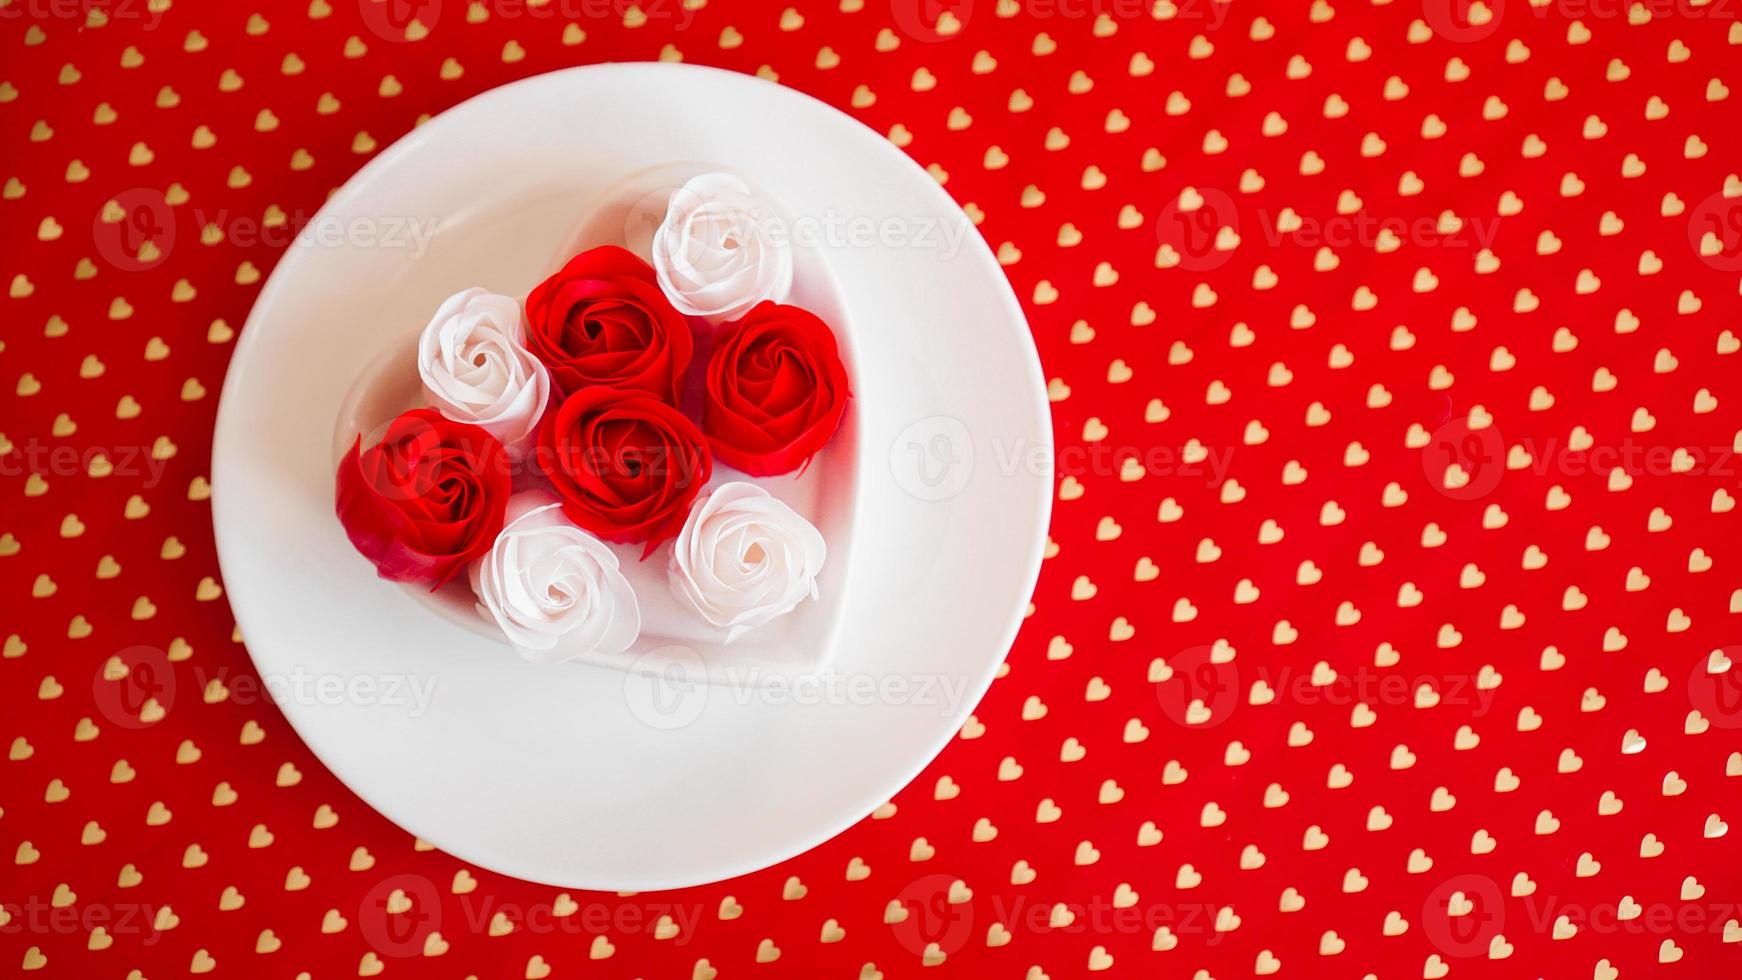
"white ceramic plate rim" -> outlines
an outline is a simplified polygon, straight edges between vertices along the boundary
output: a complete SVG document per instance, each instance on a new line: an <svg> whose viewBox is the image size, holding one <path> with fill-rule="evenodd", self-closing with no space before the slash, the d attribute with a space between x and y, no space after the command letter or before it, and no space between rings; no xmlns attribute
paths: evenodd
<svg viewBox="0 0 1742 980"><path fill-rule="evenodd" d="M1020 307L987 245L972 233L958 256L963 287L985 292L984 320L1004 331L997 359L1012 360L1000 382L1010 393L987 412L1009 427L992 436L1017 439L1045 463L997 477L997 499L1021 517L1020 524L1003 527L1005 552L985 576L999 583L1001 616L982 625L972 667L964 670L965 696L896 759L886 759L852 791L836 788L825 809L760 840L723 840L706 852L686 849L683 864L631 868L607 860L592 868L590 855L553 862L546 855L473 838L461 825L474 817L434 812L381 779L383 769L318 711L293 701L280 704L288 721L325 765L370 805L418 836L474 865L531 880L569 887L648 890L701 884L758 870L809 849L863 818L919 773L954 735L991 682L1021 623L1040 566L1051 502L1051 433L1044 378ZM620 64L570 69L525 79L479 95L421 126L365 165L314 219L358 207L365 188L438 141L465 137L468 119L597 85L619 91L682 90L773 106L782 118L761 124L776 126L802 120L818 136L849 143L864 172L895 174L938 215L966 223L958 207L924 170L874 132L811 97L743 75L691 66ZM300 241L285 253L262 292L237 343L224 388L214 440L213 480L215 536L230 602L261 674L278 673L297 664L297 651L250 627L274 621L274 582L295 573L295 563L250 553L257 530L246 493L225 493L231 485L261 490L250 478L249 383L272 369L256 363L281 304L295 305L301 267L316 261L311 244ZM977 480L965 492L952 527L975 521L971 508L991 480ZM859 466L880 466L883 442L866 438ZM621 677L598 668L584 667L606 685L621 685ZM325 415L314 422L324 443L332 419ZM721 724L732 725L750 716L739 712ZM966 561L941 551L937 561Z"/></svg>

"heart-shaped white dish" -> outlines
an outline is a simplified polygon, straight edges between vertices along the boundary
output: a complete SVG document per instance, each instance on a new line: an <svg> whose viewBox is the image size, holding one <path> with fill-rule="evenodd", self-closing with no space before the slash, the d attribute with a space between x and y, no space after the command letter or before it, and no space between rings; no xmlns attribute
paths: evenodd
<svg viewBox="0 0 1742 980"><path fill-rule="evenodd" d="M717 460L704 494L725 483L748 482L765 489L815 526L827 542L828 558L817 580L818 595L777 620L737 636L708 623L672 593L667 572L674 543L667 541L644 557L641 544L609 544L640 605L642 628L638 642L621 653L591 652L577 660L621 670L691 671L715 683L778 684L825 667L839 621L839 602L852 566L857 457L855 414L850 404L843 424L829 444L796 473L767 477L751 477ZM649 261L651 241L672 193L697 174L723 172L720 165L685 162L652 166L617 180L586 201L575 213L570 230L543 269L553 273L577 253L603 245L622 246ZM338 411L333 440L333 465L359 440L370 446L399 413L428 403L416 363L419 325L360 368ZM794 273L789 303L813 312L833 328L847 368L852 375L851 324L839 290L819 249L801 238L791 239ZM401 585L400 589L449 623L508 646L500 629L479 610L471 587L463 574L432 591L416 585ZM797 225L777 199L758 189L758 197L772 208L767 220L771 234L789 234ZM548 487L535 467L517 467L515 490ZM716 326L692 319L699 335ZM455 290L479 284L462 281Z"/></svg>

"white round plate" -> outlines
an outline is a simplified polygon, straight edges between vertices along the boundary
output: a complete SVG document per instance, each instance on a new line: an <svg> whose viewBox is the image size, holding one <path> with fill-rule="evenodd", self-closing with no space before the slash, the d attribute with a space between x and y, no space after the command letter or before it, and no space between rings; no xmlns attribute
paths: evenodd
<svg viewBox="0 0 1742 980"><path fill-rule="evenodd" d="M495 89L445 112L380 154L331 198L277 265L236 346L220 404L213 463L215 533L229 599L260 675L306 744L358 795L407 830L476 866L556 886L646 891L715 881L763 868L825 841L887 800L942 749L986 689L1016 632L1039 570L1051 497L1051 433L1043 377L1023 314L992 255L960 210L924 171L878 135L820 101L749 76L680 65L620 64L563 70ZM383 580L351 548L333 512L334 425L354 379L453 292L472 284L519 296L540 279L589 199L629 174L674 161L715 162L776 193L832 276L851 323L844 340L854 375L854 531L822 671L777 678L708 660L709 685L663 661L659 672L575 664L537 667Z"/></svg>

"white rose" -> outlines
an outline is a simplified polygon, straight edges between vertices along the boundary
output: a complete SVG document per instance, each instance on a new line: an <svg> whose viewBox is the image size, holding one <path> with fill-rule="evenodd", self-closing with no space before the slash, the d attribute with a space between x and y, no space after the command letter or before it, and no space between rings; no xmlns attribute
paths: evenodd
<svg viewBox="0 0 1742 980"><path fill-rule="evenodd" d="M827 556L824 539L814 526L784 503L753 483L723 483L694 505L674 545L668 576L673 589L712 626L727 629L727 644L747 630L767 623L793 610L803 599L817 597L816 579Z"/></svg>
<svg viewBox="0 0 1742 980"><path fill-rule="evenodd" d="M773 214L768 205L753 196L747 184L736 176L710 172L690 179L673 194L651 244L652 261L662 290L681 312L719 322L736 319L761 301L783 302L791 289L793 258L789 242L774 233L767 223Z"/></svg>
<svg viewBox="0 0 1742 980"><path fill-rule="evenodd" d="M418 339L418 369L432 405L450 419L480 425L510 449L526 440L546 408L551 382L547 368L525 347L526 329L519 301L475 287L455 294L443 302Z"/></svg>
<svg viewBox="0 0 1742 980"><path fill-rule="evenodd" d="M470 565L469 576L480 613L498 625L514 648L528 661L555 664L591 653L618 654L629 648L641 631L640 607L614 553L598 539L568 522L552 495L536 490L511 497L507 513L508 521L488 553Z"/></svg>

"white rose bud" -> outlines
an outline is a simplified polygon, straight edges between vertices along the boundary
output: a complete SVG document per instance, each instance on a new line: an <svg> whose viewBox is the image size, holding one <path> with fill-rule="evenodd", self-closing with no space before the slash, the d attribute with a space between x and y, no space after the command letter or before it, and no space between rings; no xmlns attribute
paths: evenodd
<svg viewBox="0 0 1742 980"><path fill-rule="evenodd" d="M534 663L557 663L590 654L613 655L629 649L642 629L639 607L631 587L620 570L617 557L602 541L568 522L553 495L532 490L512 497L507 508L507 523L488 552L470 566L469 576L479 612L497 625L520 654Z"/></svg>
<svg viewBox="0 0 1742 980"><path fill-rule="evenodd" d="M801 601L818 596L816 580L827 556L824 539L814 526L787 505L757 485L735 481L719 486L694 505L675 543L668 574L674 592L710 624L727 630L726 643L793 610Z"/></svg>
<svg viewBox="0 0 1742 980"><path fill-rule="evenodd" d="M418 340L418 368L431 404L450 419L480 425L511 451L526 442L546 407L551 385L548 369L525 347L526 329L521 305L517 300L474 287L455 294L442 303Z"/></svg>
<svg viewBox="0 0 1742 980"><path fill-rule="evenodd" d="M682 313L719 322L734 320L762 301L784 302L791 289L794 262L789 242L767 223L775 216L768 204L756 198L743 180L725 173L706 173L690 179L673 194L651 244L652 261L662 290Z"/></svg>

